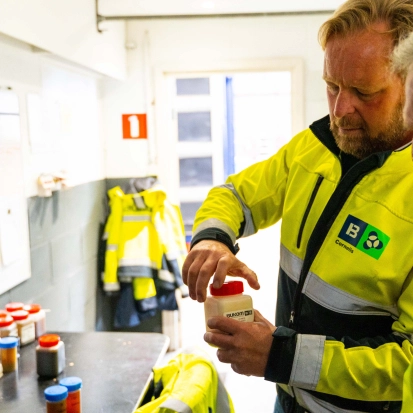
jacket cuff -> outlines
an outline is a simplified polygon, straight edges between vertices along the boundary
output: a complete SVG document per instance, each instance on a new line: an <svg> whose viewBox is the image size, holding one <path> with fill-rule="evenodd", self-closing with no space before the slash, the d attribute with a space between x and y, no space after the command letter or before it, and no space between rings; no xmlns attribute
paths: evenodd
<svg viewBox="0 0 413 413"><path fill-rule="evenodd" d="M264 376L265 380L272 381L272 382L289 384L293 364L296 346L296 340L297 332L286 327L280 326L275 331L273 334L273 341L267 363Z"/></svg>
<svg viewBox="0 0 413 413"><path fill-rule="evenodd" d="M218 241L222 243L228 247L234 255L240 250L238 244L233 245L232 241L229 235L225 232L218 228L212 227L207 229L202 230L194 236L191 242L190 249L199 242L203 240L213 240Z"/></svg>

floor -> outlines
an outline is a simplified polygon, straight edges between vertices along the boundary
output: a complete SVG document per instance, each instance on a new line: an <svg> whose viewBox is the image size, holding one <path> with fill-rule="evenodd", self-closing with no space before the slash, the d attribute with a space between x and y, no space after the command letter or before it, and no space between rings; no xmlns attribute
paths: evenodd
<svg viewBox="0 0 413 413"><path fill-rule="evenodd" d="M221 363L216 357L214 348L207 345L203 340L205 330L203 305L188 298L182 301L181 315L182 337L182 347L188 349L195 347L202 349L212 358L220 376L233 401L236 413L272 413L275 399L275 384L268 382L261 378L243 376L233 372L229 365ZM237 257L257 273L261 286L260 291L253 291L244 282L244 293L252 296L254 305L269 321L274 322L277 278L279 261L279 225L278 225L239 242L241 249Z"/></svg>

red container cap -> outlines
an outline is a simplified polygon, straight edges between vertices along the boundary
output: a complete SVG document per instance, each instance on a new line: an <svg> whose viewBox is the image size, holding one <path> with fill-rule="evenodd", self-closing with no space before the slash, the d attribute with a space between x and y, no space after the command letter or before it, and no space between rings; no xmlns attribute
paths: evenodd
<svg viewBox="0 0 413 413"><path fill-rule="evenodd" d="M14 322L13 318L9 315L2 317L0 317L0 327L5 327L9 326Z"/></svg>
<svg viewBox="0 0 413 413"><path fill-rule="evenodd" d="M38 342L41 347L51 347L55 346L59 343L60 339L60 336L56 334L46 334L39 337Z"/></svg>
<svg viewBox="0 0 413 413"><path fill-rule="evenodd" d="M12 311L11 315L15 321L24 320L28 318L29 314L27 311L23 310Z"/></svg>
<svg viewBox="0 0 413 413"><path fill-rule="evenodd" d="M10 316L9 312L8 312L4 310L0 310L0 318Z"/></svg>
<svg viewBox="0 0 413 413"><path fill-rule="evenodd" d="M23 308L24 304L20 302L11 302L7 304L6 304L5 308L8 312L12 312L20 310L24 309Z"/></svg>
<svg viewBox="0 0 413 413"><path fill-rule="evenodd" d="M227 282L224 282L224 283L221 288L214 288L212 284L209 286L211 295L216 296L223 296L234 295L243 293L244 290L242 281L231 281Z"/></svg>
<svg viewBox="0 0 413 413"><path fill-rule="evenodd" d="M33 314L39 312L41 310L41 306L38 304L26 304L28 305L24 305L23 310L27 311L31 314Z"/></svg>

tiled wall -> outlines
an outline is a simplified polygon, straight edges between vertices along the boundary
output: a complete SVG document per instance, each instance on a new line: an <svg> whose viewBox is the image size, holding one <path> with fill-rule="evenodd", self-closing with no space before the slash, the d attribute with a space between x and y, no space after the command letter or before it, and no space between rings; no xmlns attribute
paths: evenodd
<svg viewBox="0 0 413 413"><path fill-rule="evenodd" d="M102 258L102 254L99 262L98 251L99 242L108 210L106 192L113 186L126 184L130 178L120 178L92 182L54 193L50 198L33 197L28 199L28 206L32 273L31 278L0 296L0 308L10 301L32 302L41 304L43 308L51 310L47 313L47 331L113 331L113 321L117 298L104 295L99 281ZM128 331L162 331L162 319L159 312L155 317L144 321L139 326L128 329Z"/></svg>
<svg viewBox="0 0 413 413"><path fill-rule="evenodd" d="M106 215L106 191L105 180L92 182L54 193L50 198L33 197L28 199L28 206L32 273L31 278L0 296L0 308L10 301L34 302L41 304L43 308L51 310L47 314L47 330L74 331L82 331L95 330L98 300L97 295L98 274L97 267L99 231Z"/></svg>

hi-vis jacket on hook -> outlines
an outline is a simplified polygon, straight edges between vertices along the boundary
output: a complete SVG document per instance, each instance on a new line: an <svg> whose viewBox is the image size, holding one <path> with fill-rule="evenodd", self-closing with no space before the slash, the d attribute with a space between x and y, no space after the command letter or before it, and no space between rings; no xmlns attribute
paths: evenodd
<svg viewBox="0 0 413 413"><path fill-rule="evenodd" d="M329 129L329 118L325 117L297 135L274 156L228 178L226 185L212 189L196 216L192 245L202 239L218 239L233 249L237 238L250 235L275 223L282 217L280 265L274 338L264 378L278 383L277 391L285 413L307 411L315 413L338 412L400 412L403 375L413 355L413 168L410 144L395 151L376 153L356 163L342 175L343 158ZM271 254L273 246L268 244L262 253Z"/></svg>
<svg viewBox="0 0 413 413"><path fill-rule="evenodd" d="M181 271L182 265L186 255L186 247L182 220L179 208L168 201L164 188L155 182L154 186L140 192L126 194L119 186L113 188L108 191L110 207L111 211L105 229L105 236L107 240L105 259L105 268L103 278L105 292L120 290L120 282L132 283L134 298L140 311L145 312L157 308L157 287L172 291L183 286Z"/></svg>

